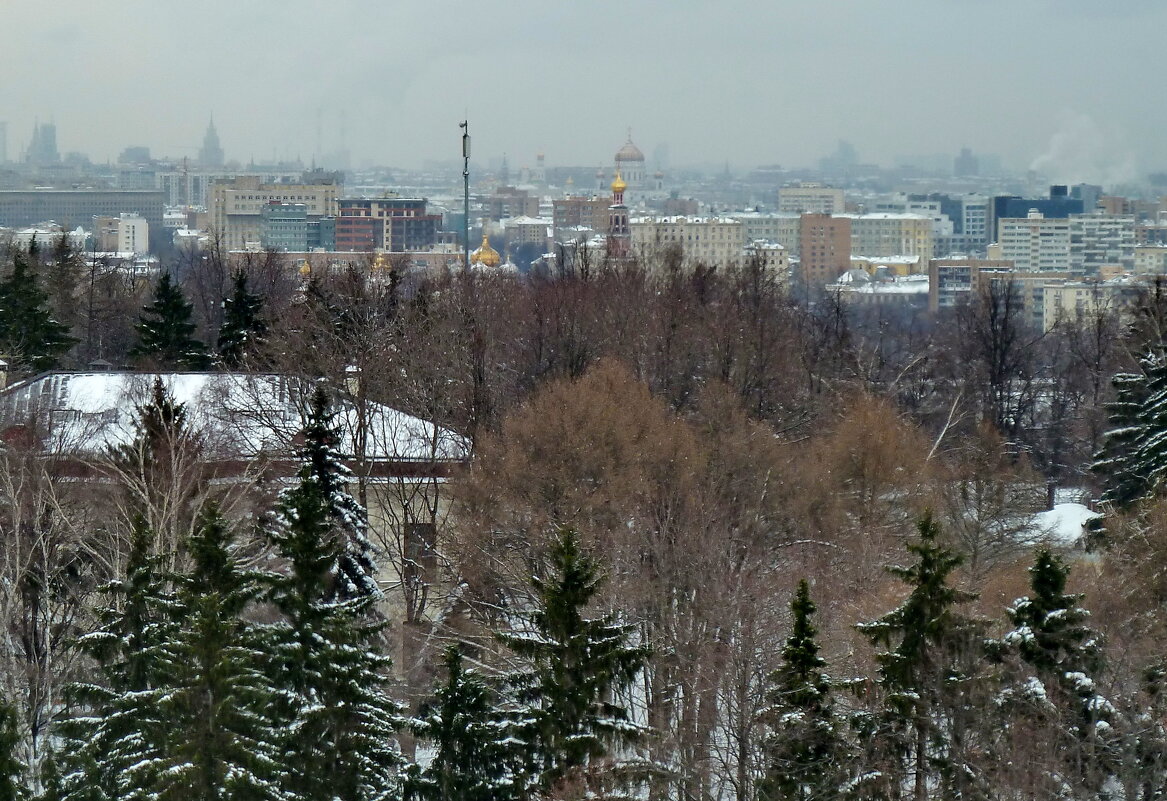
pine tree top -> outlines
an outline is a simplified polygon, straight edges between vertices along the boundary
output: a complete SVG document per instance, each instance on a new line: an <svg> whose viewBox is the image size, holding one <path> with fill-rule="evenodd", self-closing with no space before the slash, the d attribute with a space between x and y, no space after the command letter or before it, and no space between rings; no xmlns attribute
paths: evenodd
<svg viewBox="0 0 1167 801"><path fill-rule="evenodd" d="M917 686L923 673L949 660L936 658L940 652L967 644L982 626L980 622L959 613L958 606L975 598L975 594L961 591L949 583L950 574L962 563L961 557L939 543L940 528L928 513L917 523L918 540L907 545L909 552L917 555L917 561L908 567L893 566L887 569L911 588L909 595L900 606L875 620L856 627L876 645L889 649L876 655L883 681L890 686L905 689Z"/></svg>

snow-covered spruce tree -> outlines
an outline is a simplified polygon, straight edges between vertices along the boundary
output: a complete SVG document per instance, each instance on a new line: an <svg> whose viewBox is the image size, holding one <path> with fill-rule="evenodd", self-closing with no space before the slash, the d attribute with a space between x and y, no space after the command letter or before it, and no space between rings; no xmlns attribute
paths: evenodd
<svg viewBox="0 0 1167 801"><path fill-rule="evenodd" d="M405 801L506 801L520 797L515 778L515 753L510 741L511 723L501 711L499 695L479 674L463 667L462 656L456 645L446 651L444 662L447 676L445 683L435 689L435 697L409 725L416 736L429 742L434 753L431 761L424 769L412 765L405 786Z"/></svg>
<svg viewBox="0 0 1167 801"><path fill-rule="evenodd" d="M168 724L159 741L145 744L153 762L148 785L133 788L151 798L199 801L240 798L261 800L282 798L282 732L277 731L270 712L274 705L275 691L264 671L268 656L260 649L256 628L245 616L261 589L256 573L241 568L233 551L231 531L216 506L208 505L200 514L198 524L188 544L191 567L186 574L176 577L175 625L158 649L160 674L154 693L159 713ZM140 733L144 740L152 731Z"/></svg>
<svg viewBox="0 0 1167 801"><path fill-rule="evenodd" d="M305 426L303 430L304 444L298 454L301 465L298 475L301 484L284 495L309 490L323 499L328 537L336 541L335 563L330 566L326 594L329 599L345 599L378 596L379 590L375 578L377 570L374 558L374 549L367 536L367 512L345 487L352 479L352 471L344 464L336 447L340 440L340 430L334 423L327 390L317 385L310 396Z"/></svg>
<svg viewBox="0 0 1167 801"><path fill-rule="evenodd" d="M1167 351L1160 345L1149 350L1140 360L1141 373L1120 373L1111 380L1115 390L1115 400L1107 405L1109 429L1105 432L1103 445L1095 456L1091 469L1099 476L1103 486L1101 500L1121 509L1160 491L1167 476Z"/></svg>
<svg viewBox="0 0 1167 801"><path fill-rule="evenodd" d="M583 552L577 531L567 528L561 530L550 548L547 577L533 576L534 604L531 613L511 630L497 635L510 650L527 661L529 667L508 677L520 707L516 733L530 791L546 793L561 783L578 780L577 770L635 740L643 730L629 720L628 710L615 699L626 690L647 661L647 649L632 644L635 628L612 613L593 619L583 615L603 581L597 561Z"/></svg>
<svg viewBox="0 0 1167 801"><path fill-rule="evenodd" d="M234 272L232 295L224 300L224 318L218 334L218 351L224 363L232 367L238 366L247 352L258 344L266 334L267 326L261 315L263 300L260 296L249 291L246 272L241 269Z"/></svg>
<svg viewBox="0 0 1167 801"><path fill-rule="evenodd" d="M202 370L209 366L210 362L205 344L193 337L196 326L191 320L193 307L186 299L180 287L173 282L169 273L163 273L155 289L152 302L144 308L135 327L139 340L130 352L131 356L160 369Z"/></svg>
<svg viewBox="0 0 1167 801"><path fill-rule="evenodd" d="M1105 666L1099 638L1087 623L1090 614L1078 605L1082 597L1064 592L1069 568L1047 548L1039 549L1030 572L1032 596L1018 598L1006 612L1013 627L1001 640L990 643L991 651L1004 661L1004 679L997 703L1005 715L1003 746L1012 753L1020 753L1035 745L1043 750L1044 757L1029 760L1037 774L1026 778L1027 788L1055 797L1070 788L1096 794L1117 767L1122 748L1113 705L1097 691L1095 678Z"/></svg>
<svg viewBox="0 0 1167 801"><path fill-rule="evenodd" d="M56 367L60 358L78 341L69 335L68 327L54 319L49 308L48 296L41 288L36 274L30 267L24 254L18 249L14 251L12 272L0 282L0 353L14 369L38 372Z"/></svg>
<svg viewBox="0 0 1167 801"><path fill-rule="evenodd" d="M858 627L877 648L879 707L872 715L859 718L860 748L867 753L869 764L862 764L852 788L860 797L904 796L920 801L933 797L972 799L986 797L983 770L974 757L980 748L976 707L986 689L980 670L983 623L960 614L959 606L975 597L950 586L949 577L962 559L939 543L939 527L928 514L917 523L919 540L906 546L917 562L907 567L887 568L911 589L902 605L871 622Z"/></svg>
<svg viewBox="0 0 1167 801"><path fill-rule="evenodd" d="M154 784L152 745L161 741L169 725L159 712L156 692L166 678L162 649L175 633L176 602L151 553L154 535L141 516L135 517L125 578L111 582L104 589L106 604L97 610L98 629L81 638L79 645L95 663L95 681L76 683L67 688L65 716L59 731L62 744L57 761L60 766L60 797L72 801L99 801L139 797L138 792Z"/></svg>
<svg viewBox="0 0 1167 801"><path fill-rule="evenodd" d="M379 649L384 624L372 608L378 594L364 536L364 511L344 489L344 468L332 446L336 440L325 390L317 387L311 401L297 483L281 493L269 534L276 556L286 564L281 575L273 578L269 596L281 618L267 628L269 647L275 658L274 678L283 696L276 706L286 730L287 790L303 801L372 801L397 797L400 757L393 738L400 721L398 706L385 694L390 660Z"/></svg>
<svg viewBox="0 0 1167 801"><path fill-rule="evenodd" d="M825 801L839 796L846 751L835 710L829 681L823 671L826 663L819 654L817 631L811 620L816 608L809 595L808 583L805 579L800 582L791 604L792 631L783 648L780 666L769 677L768 707L765 714L767 734L764 744L766 774L759 784L759 797L765 801Z"/></svg>
<svg viewBox="0 0 1167 801"><path fill-rule="evenodd" d="M0 696L0 801L20 801L28 796L24 764L19 760L18 751L20 741L17 711L8 699Z"/></svg>

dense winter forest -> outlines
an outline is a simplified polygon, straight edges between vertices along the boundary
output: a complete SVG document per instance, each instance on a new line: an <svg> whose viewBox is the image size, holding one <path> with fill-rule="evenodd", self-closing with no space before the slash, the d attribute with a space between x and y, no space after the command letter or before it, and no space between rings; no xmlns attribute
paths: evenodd
<svg viewBox="0 0 1167 801"><path fill-rule="evenodd" d="M580 263L555 275L424 274L377 262L336 272L258 252L231 262L217 251L175 260L163 276L128 276L52 242L0 261L0 348L11 382L47 369L85 370L100 362L155 371L205 370L280 373L305 379L295 476L214 481L201 466L200 433L160 381L138 407L134 443L110 450L79 473L63 454L46 452L31 420L0 442L0 799L496 799L634 797L663 801L861 799L1161 799L1167 791L1167 572L1167 354L1167 291L1155 284L1133 309L1063 321L1046 334L1032 329L1007 282L942 315L792 296L760 265L692 266L667 250L634 263ZM449 477L410 487L372 482L359 454L338 452L337 411L370 402L400 409L466 436L473 455ZM1056 497L1098 501L1102 515L1078 544L1051 537L1039 521ZM428 522L435 534L420 547L407 533Z"/></svg>

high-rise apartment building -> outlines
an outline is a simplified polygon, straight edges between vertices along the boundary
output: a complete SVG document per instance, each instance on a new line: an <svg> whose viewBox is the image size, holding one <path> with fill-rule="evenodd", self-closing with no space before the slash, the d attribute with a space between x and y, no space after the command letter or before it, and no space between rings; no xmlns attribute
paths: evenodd
<svg viewBox="0 0 1167 801"><path fill-rule="evenodd" d="M1075 275L1096 276L1103 267L1117 266L1128 272L1134 269L1134 260L1136 243L1135 232L1135 221L1133 216L1113 216L1106 214L1070 215L1070 248L1071 270Z"/></svg>
<svg viewBox="0 0 1167 801"><path fill-rule="evenodd" d="M1066 218L1049 218L1036 209L1030 211L1025 218L1002 218L998 220L998 240L1001 258L1014 262L1017 272L1071 271L1070 219Z"/></svg>
<svg viewBox="0 0 1167 801"><path fill-rule="evenodd" d="M807 213L800 217L798 282L806 292L820 289L834 281L851 267L852 240L851 217L836 217L829 214Z"/></svg>

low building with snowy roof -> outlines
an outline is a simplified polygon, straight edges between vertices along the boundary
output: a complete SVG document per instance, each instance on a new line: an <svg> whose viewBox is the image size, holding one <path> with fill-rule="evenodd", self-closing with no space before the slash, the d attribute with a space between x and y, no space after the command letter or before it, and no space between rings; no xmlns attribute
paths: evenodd
<svg viewBox="0 0 1167 801"><path fill-rule="evenodd" d="M835 283L826 286L826 290L837 294L840 299L849 303L858 303L872 305L886 305L915 306L922 309L927 307L929 292L928 275L889 276L885 278L873 277L862 268L853 268L843 273Z"/></svg>
<svg viewBox="0 0 1167 801"><path fill-rule="evenodd" d="M230 496L235 509L266 508L274 488L291 484L301 463L296 454L315 382L284 375L225 373L50 372L0 389L0 450L40 456L62 492L77 493L87 508L110 502L106 490L136 479L121 472L109 457L111 448L133 443L137 436L136 423L157 382L185 409L188 427L195 436L190 459L182 459L181 483L198 482L211 496ZM334 447L352 474L350 491L368 511L368 533L378 567L377 580L384 594L381 606L389 620L416 620L420 596L441 581L438 544L447 537L450 480L469 457L469 441L453 431L377 402L358 402L357 376L350 372L348 386L331 386L333 420L340 433ZM418 659L401 637L393 661L404 671Z"/></svg>
<svg viewBox="0 0 1167 801"><path fill-rule="evenodd" d="M221 466L220 476L227 478L261 463L278 473L294 472L294 444L302 426L312 383L295 377L273 374L211 373L64 372L54 370L0 389L0 440L24 443L76 463L79 469L103 457L110 449L133 442L140 407L146 402L157 380L175 401L186 406L188 423L198 435L204 460ZM337 392L333 410L342 435L337 447L345 459L360 463L370 479L444 476L468 457L468 441L453 431L381 404L369 402L359 408L347 392Z"/></svg>

